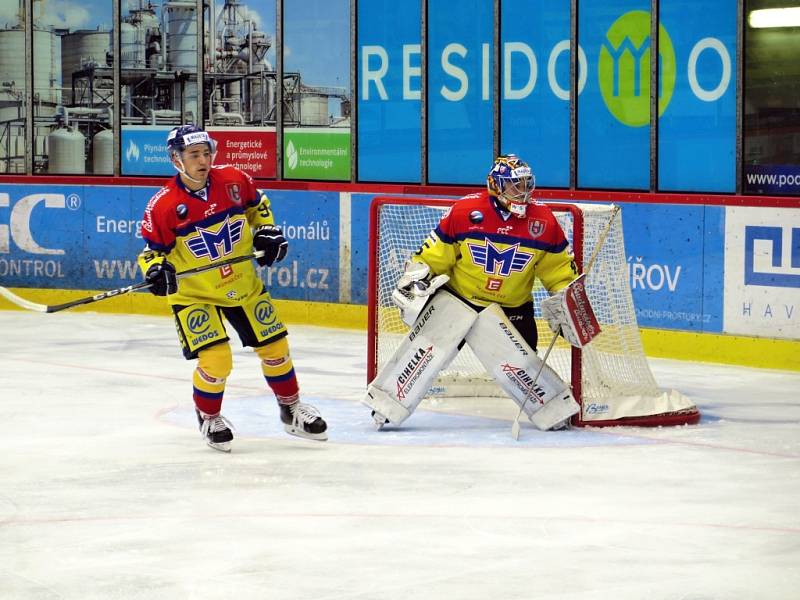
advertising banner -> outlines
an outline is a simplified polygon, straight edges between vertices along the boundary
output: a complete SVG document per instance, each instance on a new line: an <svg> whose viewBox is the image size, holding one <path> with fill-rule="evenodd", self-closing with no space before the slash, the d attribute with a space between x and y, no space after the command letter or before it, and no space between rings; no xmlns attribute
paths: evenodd
<svg viewBox="0 0 800 600"><path fill-rule="evenodd" d="M457 9L452 2L443 0L428 0L429 39L428 44L428 134L428 176L430 183L479 184L484 181L493 159L493 73L492 69L493 35L493 6L491 2L473 0L458 3Z"/></svg>
<svg viewBox="0 0 800 600"><path fill-rule="evenodd" d="M763 165L745 164L743 167L745 175L745 190L749 193L784 195L800 195L800 165L781 165L777 164Z"/></svg>
<svg viewBox="0 0 800 600"><path fill-rule="evenodd" d="M650 2L645 0L583 0L579 14L580 46L586 54L588 75L578 99L578 186L589 188L626 189L647 189L649 185L650 159L649 145L650 127ZM674 53L662 26L659 41L662 58L662 82L674 82ZM661 98L660 106L669 101L665 93ZM673 88L671 83L664 86L665 91Z"/></svg>
<svg viewBox="0 0 800 600"><path fill-rule="evenodd" d="M674 50L675 66L669 67L676 77L661 77L661 96L668 100L660 111L659 130L659 187L660 191L735 192L736 94L735 76L736 72L737 5L726 0L663 0L659 3L661 24ZM662 62L670 59L662 50ZM706 18L713 13L714 19Z"/></svg>
<svg viewBox="0 0 800 600"><path fill-rule="evenodd" d="M305 179L349 181L351 165L350 156L350 143L351 135L349 129L325 128L306 128L294 129L286 128L283 133L284 150L283 161L284 177L288 179Z"/></svg>
<svg viewBox="0 0 800 600"><path fill-rule="evenodd" d="M233 128L211 127L207 130L217 144L217 154L215 158L215 164L228 164L233 165L255 178L276 178L276 134L274 128Z"/></svg>
<svg viewBox="0 0 800 600"><path fill-rule="evenodd" d="M95 290L112 289L143 280L135 259L145 245L140 234L141 222L147 202L158 189L154 187L100 186L43 186L9 185L0 187L0 286L13 287ZM336 302L338 298L338 256L339 250L338 193L271 191L270 195L278 224L289 242L289 251L285 260L260 271L274 298Z"/></svg>
<svg viewBox="0 0 800 600"><path fill-rule="evenodd" d="M367 290L369 255L369 210L370 204L375 194L351 194L351 249L350 264L352 285L351 290L352 302L358 304L368 304Z"/></svg>
<svg viewBox="0 0 800 600"><path fill-rule="evenodd" d="M627 273L640 327L800 340L800 211L791 209L674 205L625 203L623 211ZM117 186L0 185L0 286L87 290L116 288L142 280L135 258L145 245L139 233L144 209L157 187ZM340 302L340 260L344 257L351 287L348 302L366 304L369 240L368 213L373 194L349 194L351 222L342 227L340 209L343 196L338 192L268 190L279 226L290 243L287 259L260 272L274 298L326 302ZM340 240L341 231L350 231L349 240ZM350 253L339 256L344 246Z"/></svg>
<svg viewBox="0 0 800 600"><path fill-rule="evenodd" d="M544 187L569 187L569 134L570 52L569 47L570 25L570 0L520 0L501 13L502 58L501 89L501 151L518 155L529 163L536 177L536 185ZM586 81L586 57L581 51L582 83ZM524 19L519 18L521 14L527 15Z"/></svg>
<svg viewBox="0 0 800 600"><path fill-rule="evenodd" d="M723 234L724 208L678 205L624 204L622 210L627 266L638 324L644 327L702 332L718 332L722 330L723 301L720 275L723 267L724 243Z"/></svg>
<svg viewBox="0 0 800 600"><path fill-rule="evenodd" d="M779 338L800 339L800 210L768 208L730 207L726 209L725 231L726 249L724 275L725 303L724 333Z"/></svg>
<svg viewBox="0 0 800 600"><path fill-rule="evenodd" d="M339 295L339 192L267 190L275 215L276 224L281 227L289 245L287 256L283 261L261 270L261 275L273 297L280 299L301 300L324 302L338 302Z"/></svg>
<svg viewBox="0 0 800 600"><path fill-rule="evenodd" d="M168 133L173 127L151 126L123 126L121 134L121 175L172 175L176 172L167 154L166 141Z"/></svg>
<svg viewBox="0 0 800 600"><path fill-rule="evenodd" d="M358 3L358 62L360 89L358 96L358 181L419 182L421 172L421 88L420 1L377 0Z"/></svg>
<svg viewBox="0 0 800 600"><path fill-rule="evenodd" d="M0 280L4 286L67 289L100 289L125 285L141 278L134 259L143 246L139 232L147 194L143 189L117 186L12 186L0 186ZM8 222L2 217L2 211L7 211ZM5 222L14 223L9 229Z"/></svg>

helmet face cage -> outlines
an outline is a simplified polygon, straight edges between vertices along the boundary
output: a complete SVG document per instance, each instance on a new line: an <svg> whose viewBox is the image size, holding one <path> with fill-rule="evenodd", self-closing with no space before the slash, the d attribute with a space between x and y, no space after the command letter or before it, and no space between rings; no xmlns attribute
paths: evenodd
<svg viewBox="0 0 800 600"><path fill-rule="evenodd" d="M535 179L529 165L514 155L498 156L487 178L487 187L490 195L496 197L501 204L514 215L521 218L525 216L527 207L533 200L531 195L535 187Z"/></svg>

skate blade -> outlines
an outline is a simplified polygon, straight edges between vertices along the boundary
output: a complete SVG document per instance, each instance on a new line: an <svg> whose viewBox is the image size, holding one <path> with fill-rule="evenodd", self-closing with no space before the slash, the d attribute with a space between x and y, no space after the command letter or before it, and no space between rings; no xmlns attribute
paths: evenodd
<svg viewBox="0 0 800 600"><path fill-rule="evenodd" d="M208 446L218 451L227 453L231 453L231 442L224 442L220 443L206 442Z"/></svg>
<svg viewBox="0 0 800 600"><path fill-rule="evenodd" d="M301 438L314 440L319 441L327 441L328 437L326 431L321 433L316 434L307 432L303 429L297 428L291 425L284 425L285 431L290 434Z"/></svg>

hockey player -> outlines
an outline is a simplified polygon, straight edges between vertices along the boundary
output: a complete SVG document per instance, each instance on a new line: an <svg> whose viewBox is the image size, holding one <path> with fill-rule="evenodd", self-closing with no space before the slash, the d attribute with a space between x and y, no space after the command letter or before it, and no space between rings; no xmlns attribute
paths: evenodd
<svg viewBox="0 0 800 600"><path fill-rule="evenodd" d="M193 376L193 398L201 433L208 445L217 450L229 452L233 435L230 422L220 414L226 380L232 368L232 353L223 319L236 331L243 345L252 347L261 361L261 370L280 407L280 417L287 433L316 440L327 440L327 425L315 408L299 401L299 388L289 351L286 328L279 318L271 298L251 261L221 267L178 281L175 273L222 259L250 254L254 248L265 253L257 262L267 267L285 258L288 244L280 228L275 225L269 199L256 188L251 177L233 166L214 166L215 143L208 133L195 125L184 125L170 130L167 141L168 156L179 173L154 195L147 205L141 230L146 246L138 261L153 294L166 297L174 315L179 338L185 358L198 360Z"/></svg>
<svg viewBox="0 0 800 600"><path fill-rule="evenodd" d="M465 341L501 387L522 408L534 425L543 430L562 427L579 408L568 386L545 364L535 386L530 385L542 362L536 354L538 336L531 293L537 277L552 295L541 304L550 327L575 345L580 345L573 320L563 313L565 291L579 275L568 241L550 208L533 200L534 176L526 162L511 154L497 157L487 177L487 190L461 198L450 208L411 259L396 284L393 299L404 312L404 321L413 322L409 334L369 387L364 401L371 409L378 429L388 422L398 425L413 413L441 369L447 367ZM406 318L408 312L419 311L415 321Z"/></svg>

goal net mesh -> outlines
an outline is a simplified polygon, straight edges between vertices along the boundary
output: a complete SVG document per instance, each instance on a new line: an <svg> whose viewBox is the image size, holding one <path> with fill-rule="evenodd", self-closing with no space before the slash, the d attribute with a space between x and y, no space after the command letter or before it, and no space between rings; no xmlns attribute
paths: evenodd
<svg viewBox="0 0 800 600"><path fill-rule="evenodd" d="M590 344L582 349L574 349L562 339L557 340L547 362L573 388L573 392L582 407L581 420L599 420L643 416L654 413L683 412L694 405L687 401L664 404L666 394L657 385L646 358L639 333L629 281L628 263L624 247L621 213L609 205L547 203L556 215L582 266L592 263L587 274L587 291L602 331ZM452 200L393 200L380 198L373 210L373 235L377 236L373 262L374 292L373 322L369 326L374 342L374 374L393 354L409 330L392 299L392 292L407 260L436 226ZM428 397L505 396L466 344L447 369L443 371L429 391ZM540 303L548 294L538 281L533 293L541 355L552 339L552 333L540 313ZM599 248L598 242L608 226L608 233Z"/></svg>

